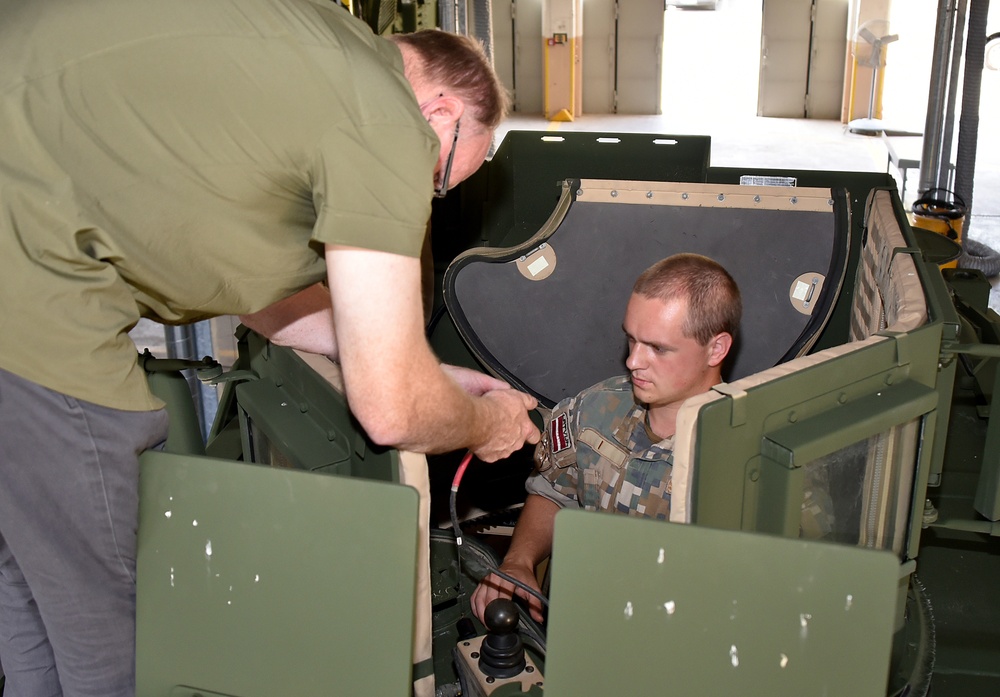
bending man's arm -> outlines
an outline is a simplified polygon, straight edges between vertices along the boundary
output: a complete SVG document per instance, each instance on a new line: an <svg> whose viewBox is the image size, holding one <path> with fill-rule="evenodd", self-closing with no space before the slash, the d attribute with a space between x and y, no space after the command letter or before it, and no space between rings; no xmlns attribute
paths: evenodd
<svg viewBox="0 0 1000 697"><path fill-rule="evenodd" d="M536 568L540 562L551 554L555 514L560 510L560 506L544 496L529 493L515 528L510 547L500 567L502 571L540 592L535 573ZM507 581L492 574L482 580L474 592L471 601L474 614L482 621L486 606L493 600L500 597L510 598L515 594L527 600L530 615L537 621L542 621L543 617L541 603L538 599Z"/></svg>
<svg viewBox="0 0 1000 697"><path fill-rule="evenodd" d="M337 349L350 408L373 440L381 444L424 453L446 452L468 447L483 461L494 461L510 455L526 442L536 443L540 434L526 413L537 405L533 397L511 389L492 389L479 396L468 393L457 381L445 373L424 338L419 259L369 250L328 245L326 255Z"/></svg>
<svg viewBox="0 0 1000 697"><path fill-rule="evenodd" d="M337 359L337 344L334 327L330 292L321 284L317 283L254 314L239 316L240 321L248 327L266 337L275 344Z"/></svg>

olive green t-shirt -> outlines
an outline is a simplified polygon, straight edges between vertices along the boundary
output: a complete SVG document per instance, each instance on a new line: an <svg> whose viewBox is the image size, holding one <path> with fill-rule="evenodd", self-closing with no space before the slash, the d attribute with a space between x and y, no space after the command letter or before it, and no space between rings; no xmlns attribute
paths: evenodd
<svg viewBox="0 0 1000 697"><path fill-rule="evenodd" d="M405 75L399 50L330 0L6 0L0 8L0 248L0 367L73 397L118 409L143 410L161 406L148 391L128 332L142 315L166 323L185 323L217 315L252 313L325 277L323 246L327 242L418 257L428 219L439 141L423 117Z"/></svg>

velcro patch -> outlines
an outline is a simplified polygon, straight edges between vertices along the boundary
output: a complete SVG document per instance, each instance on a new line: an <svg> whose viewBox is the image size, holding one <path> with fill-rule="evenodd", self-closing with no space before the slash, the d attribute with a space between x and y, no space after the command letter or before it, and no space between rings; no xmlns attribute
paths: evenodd
<svg viewBox="0 0 1000 697"><path fill-rule="evenodd" d="M569 430L569 426L568 413L564 412L557 417L551 420L549 426L549 431L550 453L556 454L571 447L571 440Z"/></svg>

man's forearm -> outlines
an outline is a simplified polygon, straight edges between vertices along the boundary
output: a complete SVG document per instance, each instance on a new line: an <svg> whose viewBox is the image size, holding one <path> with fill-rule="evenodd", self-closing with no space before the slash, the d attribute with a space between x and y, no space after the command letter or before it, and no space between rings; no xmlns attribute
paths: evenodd
<svg viewBox="0 0 1000 697"><path fill-rule="evenodd" d="M536 442L539 434L528 418L526 411L536 405L532 398L509 389L491 391L481 396L472 396L444 372L425 339L421 311L419 262L415 259L367 250L333 247L327 249L327 263L338 347L350 408L373 440L381 444L428 454L466 448L474 450L479 458L490 461L504 457L522 446L526 439Z"/></svg>
<svg viewBox="0 0 1000 697"><path fill-rule="evenodd" d="M321 284L315 284L254 314L240 316L240 322L269 339L275 344L330 357L336 358L338 352L333 320L332 306L329 290Z"/></svg>
<svg viewBox="0 0 1000 697"><path fill-rule="evenodd" d="M516 524L510 547L504 558L504 565L510 564L527 568L534 572L539 563L551 554L554 528L554 519L560 508L556 503L540 495L529 494Z"/></svg>

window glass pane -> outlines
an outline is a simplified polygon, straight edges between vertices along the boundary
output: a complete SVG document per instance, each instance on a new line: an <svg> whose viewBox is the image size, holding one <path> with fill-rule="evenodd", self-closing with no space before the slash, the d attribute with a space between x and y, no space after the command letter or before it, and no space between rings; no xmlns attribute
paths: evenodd
<svg viewBox="0 0 1000 697"><path fill-rule="evenodd" d="M800 537L893 550L899 552L902 548L918 448L919 418L853 444L804 465L804 482Z"/></svg>

